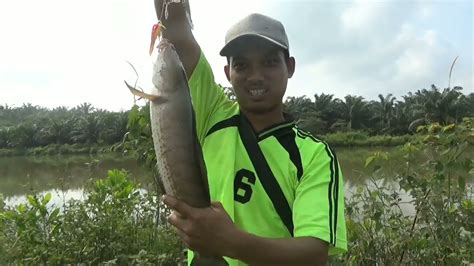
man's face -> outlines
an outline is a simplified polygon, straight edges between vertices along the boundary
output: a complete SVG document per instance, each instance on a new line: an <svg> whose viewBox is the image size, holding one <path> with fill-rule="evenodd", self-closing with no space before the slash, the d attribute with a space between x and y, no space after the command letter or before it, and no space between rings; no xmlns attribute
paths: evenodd
<svg viewBox="0 0 474 266"><path fill-rule="evenodd" d="M239 104L242 110L252 113L265 113L274 111L282 108L282 99L285 93L288 79L293 75L294 69L294 57L286 60L284 52L282 49L266 41L262 41L258 39L250 39L245 42L238 51L235 51L234 55L230 56L229 63L225 68L226 75L234 90Z"/></svg>

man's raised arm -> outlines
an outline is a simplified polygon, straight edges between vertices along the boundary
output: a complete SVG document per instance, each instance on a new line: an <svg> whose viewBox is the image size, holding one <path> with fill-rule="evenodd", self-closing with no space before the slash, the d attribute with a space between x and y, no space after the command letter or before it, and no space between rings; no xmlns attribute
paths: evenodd
<svg viewBox="0 0 474 266"><path fill-rule="evenodd" d="M168 39L175 47L185 69L187 77L190 78L199 59L200 55L200 48L192 33L191 26L186 15L187 10L189 13L189 0L183 1L185 3L177 3L167 0L154 0L156 14L158 19L165 27L162 33L163 38ZM167 9L167 13L165 2L169 2ZM168 15L166 18L166 12Z"/></svg>

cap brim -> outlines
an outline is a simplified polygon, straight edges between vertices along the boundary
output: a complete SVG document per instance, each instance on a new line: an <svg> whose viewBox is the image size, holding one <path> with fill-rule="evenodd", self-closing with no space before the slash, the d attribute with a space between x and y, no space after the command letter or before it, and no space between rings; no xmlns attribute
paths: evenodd
<svg viewBox="0 0 474 266"><path fill-rule="evenodd" d="M221 49L220 54L222 56L231 56L235 53L232 52L238 51L243 42L239 42L239 40L241 41L245 39L246 38L255 38L262 39L276 45L277 46L285 50L288 50L288 46L285 45L266 36L259 34L255 33L255 34L250 33L246 34L240 35L230 41Z"/></svg>

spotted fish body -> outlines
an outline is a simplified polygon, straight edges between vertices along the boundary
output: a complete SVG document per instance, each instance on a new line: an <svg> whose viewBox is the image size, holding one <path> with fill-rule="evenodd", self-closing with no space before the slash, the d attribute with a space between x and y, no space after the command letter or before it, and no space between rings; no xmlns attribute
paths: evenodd
<svg viewBox="0 0 474 266"><path fill-rule="evenodd" d="M150 95L142 92L127 84L128 88L137 96L150 100L150 118L153 142L157 160L157 167L159 174L159 180L165 193L175 197L194 207L201 208L210 206L210 198L208 189L207 176L200 145L197 139L194 116L189 88L184 68L173 45L164 38L157 47L159 51L154 64L152 81L154 85ZM197 253L191 265L198 265L215 266L228 265L222 257L200 257Z"/></svg>
<svg viewBox="0 0 474 266"><path fill-rule="evenodd" d="M159 46L159 52L153 68L153 81L152 95L157 95L156 99L150 101L150 115L152 134L157 160L157 166L161 181L166 193L184 201L194 207L208 207L210 202L207 184L207 177L200 146L197 140L191 98L186 75L181 62L172 44L164 39Z"/></svg>

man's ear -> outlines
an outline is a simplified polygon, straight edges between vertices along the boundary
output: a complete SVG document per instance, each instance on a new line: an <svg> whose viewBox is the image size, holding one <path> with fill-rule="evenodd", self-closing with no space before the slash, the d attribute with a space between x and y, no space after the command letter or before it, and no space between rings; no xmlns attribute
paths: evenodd
<svg viewBox="0 0 474 266"><path fill-rule="evenodd" d="M288 78L291 78L293 75L295 71L295 64L296 66L295 58L293 57L289 57L287 61Z"/></svg>
<svg viewBox="0 0 474 266"><path fill-rule="evenodd" d="M230 67L228 64L224 66L224 71L228 81L230 82Z"/></svg>

